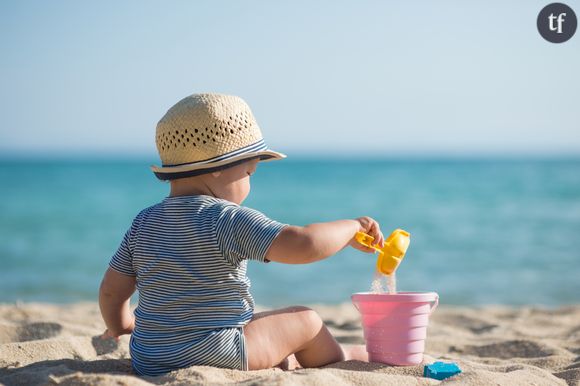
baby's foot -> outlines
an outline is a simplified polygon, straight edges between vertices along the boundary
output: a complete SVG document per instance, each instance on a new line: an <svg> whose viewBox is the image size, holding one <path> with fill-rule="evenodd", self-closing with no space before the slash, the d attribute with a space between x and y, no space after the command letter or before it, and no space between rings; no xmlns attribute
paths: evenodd
<svg viewBox="0 0 580 386"><path fill-rule="evenodd" d="M285 371L298 369L302 368L300 364L297 360L293 354L291 354L291 355L284 359L281 363L276 366L275 367L279 368Z"/></svg>

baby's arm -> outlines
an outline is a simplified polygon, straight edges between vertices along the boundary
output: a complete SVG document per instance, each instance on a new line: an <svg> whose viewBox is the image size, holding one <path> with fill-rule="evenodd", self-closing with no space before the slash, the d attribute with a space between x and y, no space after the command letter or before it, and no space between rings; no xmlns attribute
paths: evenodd
<svg viewBox="0 0 580 386"><path fill-rule="evenodd" d="M118 338L120 335L129 334L133 331L134 325L134 317L130 309L130 296L134 293L136 285L136 279L132 276L122 274L110 268L108 268L102 281L99 292L99 304L102 316L105 322L107 329L103 337L109 337Z"/></svg>
<svg viewBox="0 0 580 386"><path fill-rule="evenodd" d="M302 367L317 367L347 359L368 360L365 349L359 346L346 348L340 346L317 313L306 307L297 306L284 309L269 311L254 314L251 321L243 328L248 357L249 370L265 369L280 364L293 354ZM370 217L361 217L354 220L342 220L311 224L304 227L287 225L282 228L270 245L265 258L272 261L290 264L304 264L323 259L332 255L349 245L362 251L374 253L374 249L360 245L353 239L358 230L373 236L377 244L383 247L384 241L378 223Z"/></svg>
<svg viewBox="0 0 580 386"><path fill-rule="evenodd" d="M353 220L348 219L322 223L315 223L303 227L297 226L288 226L284 228L272 243L266 255L266 259L287 264L305 264L326 258L333 255L349 245L366 252L374 253L375 250L358 244L353 238L357 231L368 233L375 238L376 243L383 247L384 239L377 222L369 217L361 217Z"/></svg>

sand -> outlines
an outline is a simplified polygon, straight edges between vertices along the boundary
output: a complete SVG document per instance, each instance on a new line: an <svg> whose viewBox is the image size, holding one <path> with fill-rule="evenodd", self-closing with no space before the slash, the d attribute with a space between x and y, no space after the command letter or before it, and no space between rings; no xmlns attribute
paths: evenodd
<svg viewBox="0 0 580 386"><path fill-rule="evenodd" d="M81 303L69 305L39 304L0 304L0 385L183 385L195 384L342 385L435 385L441 383L451 385L580 385L580 305L553 309L530 307L513 308L493 306L479 308L439 307L434 314L428 332L425 363L438 359L458 362L464 373L442 382L422 377L423 366L393 367L381 364L350 361L333 364L320 369L301 369L290 371L275 369L247 372L199 366L173 372L161 377L138 377L131 374L127 337L123 337L118 345L97 338L104 329L96 303ZM350 303L337 306L313 305L342 344L363 344L363 339L358 314Z"/></svg>

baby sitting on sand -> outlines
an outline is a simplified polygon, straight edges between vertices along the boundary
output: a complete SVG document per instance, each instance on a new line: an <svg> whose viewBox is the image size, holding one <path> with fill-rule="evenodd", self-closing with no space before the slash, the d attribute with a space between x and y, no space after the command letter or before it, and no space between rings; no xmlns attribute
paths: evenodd
<svg viewBox="0 0 580 386"><path fill-rule="evenodd" d="M368 360L364 346L342 346L337 343L317 313L307 307L297 306L254 314L254 304L246 271L248 260L289 264L307 264L332 256L348 245L365 252L374 253L373 249L361 245L353 238L357 231L368 233L383 247L383 236L376 221L369 217L295 226L274 221L257 210L240 205L250 192L250 177L256 170L258 162L286 158L283 154L270 150L263 141L261 132L248 105L239 97L216 94L195 94L181 100L168 111L157 125L156 142L163 167L152 167L157 178L171 182L170 195L160 202L143 210L136 216L111 261L100 286L99 303L107 329L102 337L118 339L120 335L129 334L132 368L139 375L158 375L193 365L203 365L244 370L266 369L272 367L316 367L349 359ZM139 301L134 317L130 310L130 296L138 289Z"/></svg>

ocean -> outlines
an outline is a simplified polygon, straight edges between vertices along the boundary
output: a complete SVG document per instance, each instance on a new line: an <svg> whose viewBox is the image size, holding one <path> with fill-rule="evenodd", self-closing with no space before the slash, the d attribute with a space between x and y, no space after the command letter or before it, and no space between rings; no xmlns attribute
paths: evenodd
<svg viewBox="0 0 580 386"><path fill-rule="evenodd" d="M580 302L580 159L330 159L296 158L261 163L252 179L252 191L242 205L254 208L279 221L297 225L370 215L377 220L386 236L397 227L411 232L411 246L397 273L398 291L437 291L443 304L473 305L488 304L534 304L552 306ZM67 302L96 300L100 281L110 259L135 215L142 209L158 202L168 195L169 185L157 180L147 167L155 161L139 159L71 159L19 159L0 163L0 302L31 301ZM377 257L348 247L326 260L306 265L261 264L251 261L248 270L256 303L271 307L297 304L349 302L351 293L370 290Z"/></svg>

